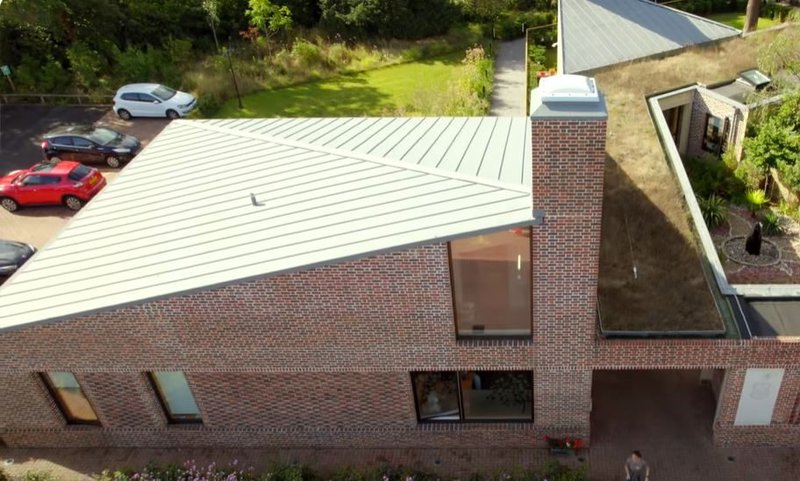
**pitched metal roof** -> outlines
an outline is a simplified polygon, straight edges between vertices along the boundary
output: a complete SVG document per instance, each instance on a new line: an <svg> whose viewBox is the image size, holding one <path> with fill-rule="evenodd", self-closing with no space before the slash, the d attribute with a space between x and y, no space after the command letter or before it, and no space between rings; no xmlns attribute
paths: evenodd
<svg viewBox="0 0 800 481"><path fill-rule="evenodd" d="M532 223L530 119L521 118L368 118L174 121L43 249L0 289L0 329L76 315L362 256L514 226Z"/></svg>
<svg viewBox="0 0 800 481"><path fill-rule="evenodd" d="M624 62L669 52L693 45L697 45L739 35L741 31L717 22L645 0L559 0L560 25L560 55L559 59L563 66L563 73L580 73Z"/></svg>

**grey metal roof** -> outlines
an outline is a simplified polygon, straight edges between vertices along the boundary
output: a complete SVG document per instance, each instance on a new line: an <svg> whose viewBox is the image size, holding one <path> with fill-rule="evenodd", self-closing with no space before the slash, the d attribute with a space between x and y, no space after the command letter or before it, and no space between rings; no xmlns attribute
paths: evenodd
<svg viewBox="0 0 800 481"><path fill-rule="evenodd" d="M0 329L51 320L338 261L532 222L530 120L523 118L368 118L174 121L43 249L0 289ZM260 206L251 204L251 192Z"/></svg>
<svg viewBox="0 0 800 481"><path fill-rule="evenodd" d="M560 20L560 46L564 73L579 73L676 50L684 47L701 44L739 35L739 30L719 23L646 0L559 0Z"/></svg>

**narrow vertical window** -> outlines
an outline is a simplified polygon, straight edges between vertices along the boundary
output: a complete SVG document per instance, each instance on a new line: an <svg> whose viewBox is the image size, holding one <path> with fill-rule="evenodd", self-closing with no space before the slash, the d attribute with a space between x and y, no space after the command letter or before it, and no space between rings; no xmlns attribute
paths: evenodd
<svg viewBox="0 0 800 481"><path fill-rule="evenodd" d="M457 335L461 337L510 336L526 337L531 335L531 270L530 263L531 241L529 228L518 228L450 242L451 267Z"/></svg>
<svg viewBox="0 0 800 481"><path fill-rule="evenodd" d="M69 372L48 372L42 374L42 378L68 424L85 424L96 425L100 424L96 413L83 392L82 388L73 374Z"/></svg>
<svg viewBox="0 0 800 481"><path fill-rule="evenodd" d="M182 372L172 371L151 372L151 378L170 423L201 423L202 419L198 408L185 376Z"/></svg>
<svg viewBox="0 0 800 481"><path fill-rule="evenodd" d="M706 127L703 139L702 146L703 150L719 155L723 142L723 120L724 119L707 114L706 123Z"/></svg>

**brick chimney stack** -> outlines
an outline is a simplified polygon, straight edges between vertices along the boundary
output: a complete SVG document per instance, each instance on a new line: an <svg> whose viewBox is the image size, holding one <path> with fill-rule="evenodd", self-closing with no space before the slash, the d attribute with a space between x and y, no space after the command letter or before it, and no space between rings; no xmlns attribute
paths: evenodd
<svg viewBox="0 0 800 481"><path fill-rule="evenodd" d="M531 96L533 208L544 215L543 224L532 227L533 329L539 368L535 373L535 422L551 432L588 437L591 402L591 354L596 330L597 297L607 117L605 102L593 79L574 74L543 78Z"/></svg>

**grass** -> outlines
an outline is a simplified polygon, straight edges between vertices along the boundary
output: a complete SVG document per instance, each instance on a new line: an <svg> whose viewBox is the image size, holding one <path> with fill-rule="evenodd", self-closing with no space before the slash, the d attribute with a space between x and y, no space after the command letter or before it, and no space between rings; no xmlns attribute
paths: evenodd
<svg viewBox="0 0 800 481"><path fill-rule="evenodd" d="M239 109L235 98L224 104L215 117L245 118L264 117L321 117L344 116L377 116L401 113L414 114L415 99L422 95L433 95L446 89L448 82L462 66L460 62L464 52L459 51L441 57L409 63L282 88L262 91L243 97L244 110Z"/></svg>
<svg viewBox="0 0 800 481"><path fill-rule="evenodd" d="M708 18L715 21L722 23L740 30L744 29L746 15L744 13L730 12L720 13L709 15ZM760 17L758 20L757 30L763 30L774 26L780 24L778 20Z"/></svg>
<svg viewBox="0 0 800 481"><path fill-rule="evenodd" d="M704 47L690 49L671 57L634 63L601 72L595 75L599 88L605 92L609 116L599 283L598 292L604 328L611 330L649 331L702 330L720 329L722 323L704 275L700 254L677 183L669 167L646 107L645 96L695 82L711 83L734 78L738 72L756 65L758 49L776 37L777 32L769 32Z"/></svg>

